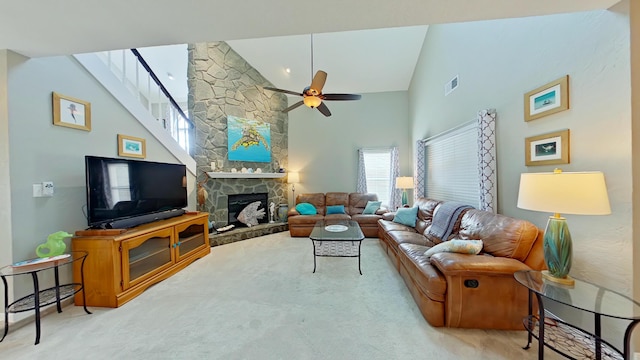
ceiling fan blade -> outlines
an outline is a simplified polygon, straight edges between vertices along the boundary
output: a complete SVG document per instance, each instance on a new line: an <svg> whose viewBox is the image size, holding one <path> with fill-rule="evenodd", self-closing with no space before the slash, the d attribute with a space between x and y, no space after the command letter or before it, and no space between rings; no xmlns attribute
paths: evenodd
<svg viewBox="0 0 640 360"><path fill-rule="evenodd" d="M309 88L309 91L311 95L317 95L321 93L327 77L327 73L321 70L318 70L315 75Z"/></svg>
<svg viewBox="0 0 640 360"><path fill-rule="evenodd" d="M300 101L296 103L283 110L285 113L290 111L302 105L303 105L303 101Z"/></svg>
<svg viewBox="0 0 640 360"><path fill-rule="evenodd" d="M360 100L362 96L358 94L323 94L323 99L326 100Z"/></svg>
<svg viewBox="0 0 640 360"><path fill-rule="evenodd" d="M321 104L317 106L317 108L321 113L327 117L331 116L331 113L327 106L326 106L323 101Z"/></svg>
<svg viewBox="0 0 640 360"><path fill-rule="evenodd" d="M262 87L266 90L274 91L288 94L292 95L303 96L303 94L297 92L286 90L276 88L268 87Z"/></svg>

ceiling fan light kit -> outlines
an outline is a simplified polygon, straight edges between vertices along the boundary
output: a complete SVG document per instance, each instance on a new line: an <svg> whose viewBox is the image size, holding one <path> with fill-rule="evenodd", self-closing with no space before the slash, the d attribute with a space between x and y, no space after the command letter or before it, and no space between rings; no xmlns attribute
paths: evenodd
<svg viewBox="0 0 640 360"><path fill-rule="evenodd" d="M296 103L283 110L286 113L304 104L305 105L310 108L316 108L325 116L331 116L331 113L327 107L323 102L323 100L359 100L362 96L358 94L323 94L322 89L326 81L327 73L319 69L313 77L311 84L300 93L292 91L269 87L264 87L264 89L303 97L303 100ZM311 68L313 74L313 35L311 35Z"/></svg>

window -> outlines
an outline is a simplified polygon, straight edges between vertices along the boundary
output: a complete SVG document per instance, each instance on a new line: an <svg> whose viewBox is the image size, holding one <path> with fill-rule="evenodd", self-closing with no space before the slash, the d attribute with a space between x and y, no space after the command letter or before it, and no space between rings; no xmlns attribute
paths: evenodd
<svg viewBox="0 0 640 360"><path fill-rule="evenodd" d="M477 125L475 121L458 128L432 138L425 141L426 177L425 192L427 197L440 200L461 202L475 207L479 207L480 196L478 166Z"/></svg>
<svg viewBox="0 0 640 360"><path fill-rule="evenodd" d="M392 178L392 149L372 149L363 150L367 192L377 194L379 201L381 201L383 205L390 206L390 195L391 197L393 183Z"/></svg>

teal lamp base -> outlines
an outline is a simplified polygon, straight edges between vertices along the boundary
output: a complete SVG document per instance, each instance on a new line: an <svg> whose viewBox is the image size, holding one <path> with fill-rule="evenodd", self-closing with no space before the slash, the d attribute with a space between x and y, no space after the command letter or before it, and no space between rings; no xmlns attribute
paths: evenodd
<svg viewBox="0 0 640 360"><path fill-rule="evenodd" d="M402 206L408 205L408 197L406 189L402 191Z"/></svg>
<svg viewBox="0 0 640 360"><path fill-rule="evenodd" d="M571 268L572 262L572 241L566 219L557 215L551 216L548 221L543 240L544 259L548 270L543 272L543 275L546 279L567 285L574 285L574 280L568 274Z"/></svg>

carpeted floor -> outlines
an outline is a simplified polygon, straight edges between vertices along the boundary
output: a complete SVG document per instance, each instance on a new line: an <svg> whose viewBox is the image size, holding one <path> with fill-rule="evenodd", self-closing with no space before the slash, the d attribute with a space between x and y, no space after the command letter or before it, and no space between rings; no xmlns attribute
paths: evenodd
<svg viewBox="0 0 640 360"><path fill-rule="evenodd" d="M528 351L521 348L526 342L526 332L515 332L433 328L422 317L400 276L393 268L376 239L365 239L362 246L362 276L358 274L356 258L318 258L318 267L314 275L312 245L308 238L289 238L288 231L212 248L211 254L197 261L172 277L151 288L119 309L91 308L92 315L85 314L81 307L67 306L61 314L55 313L43 317L41 344L34 346L35 329L33 323L11 331L0 345L0 358L7 359L365 359L537 359L536 341ZM558 359L559 355L547 350L547 359Z"/></svg>

